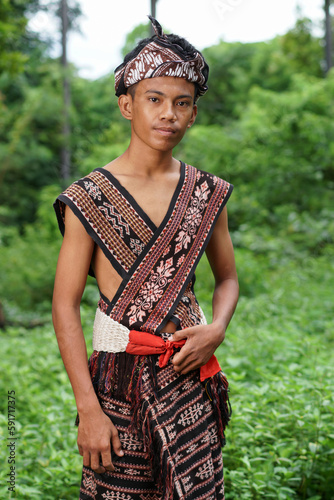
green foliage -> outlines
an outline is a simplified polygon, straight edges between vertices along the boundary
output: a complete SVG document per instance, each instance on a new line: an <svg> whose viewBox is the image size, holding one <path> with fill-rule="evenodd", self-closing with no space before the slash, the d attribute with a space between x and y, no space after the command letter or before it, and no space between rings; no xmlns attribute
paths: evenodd
<svg viewBox="0 0 334 500"><path fill-rule="evenodd" d="M230 382L230 397L233 409L232 419L227 431L227 447L223 450L226 484L226 498L259 500L263 498L288 499L333 498L334 488L331 480L334 443L334 401L333 397L334 367L333 351L334 339L334 324L332 312L332 301L334 282L333 261L327 258L315 259L307 258L302 265L293 261L270 269L265 259L237 249L236 256L242 288L246 284L250 292L250 298L242 297L238 305L236 314L227 332L226 340L217 352L222 367ZM209 311L210 293L207 286L208 264L203 261L197 274L197 294L206 312Z"/></svg>
<svg viewBox="0 0 334 500"><path fill-rule="evenodd" d="M251 61L257 49L257 44L248 44L236 43L230 44L222 41L220 44L204 50L203 54L208 63L210 68L209 91L205 97L205 114L199 115L198 120L200 124L224 124L233 118L238 116L239 106L246 102L249 89L251 85L251 81L249 75L251 68Z"/></svg>
<svg viewBox="0 0 334 500"><path fill-rule="evenodd" d="M290 89L296 73L319 77L323 75L322 67L323 51L321 40L312 36L312 22L307 19L299 19L294 28L285 35L266 42L244 44L221 42L217 45L205 49L203 53L208 62L210 70L209 86L210 90L205 97L205 110L198 118L198 123L207 125L218 124L226 125L233 119L239 118L248 102L253 99L250 93L254 86L278 92L286 91Z"/></svg>
<svg viewBox="0 0 334 500"><path fill-rule="evenodd" d="M284 267L269 271L265 262L258 258L249 269L252 278L248 285L257 288L256 296L241 298L225 340L217 354L230 383L230 397L233 408L232 420L227 430L227 444L223 451L226 483L226 499L306 499L315 498L329 500L333 497L332 467L334 443L333 359L334 325L332 311L333 259L323 257L319 259L309 259L301 266L292 261ZM52 326L48 325L30 330L12 327L0 334L2 348L1 369L7 376L0 380L0 390L4 394L9 390L16 390L17 446L17 499L40 498L48 500L77 498L81 475L81 459L76 448L75 404L70 385L62 364ZM211 288L207 262L203 261L198 269L196 287L198 297L209 319L210 313ZM82 319L88 347L91 353L92 325L94 318L94 308L82 306ZM10 498L5 486L7 451L3 446L0 452L1 460L5 465L0 472L2 497ZM6 398L1 398L0 434L3 439L7 438ZM247 270L249 254L236 250L238 265ZM86 293L96 295L90 284Z"/></svg>
<svg viewBox="0 0 334 500"><path fill-rule="evenodd" d="M322 49L307 20L300 20L293 30L268 42L252 44L219 44L204 51L210 65L210 91L199 103L198 123L189 132L174 154L182 160L223 177L236 186L228 205L229 219L239 275L241 298L225 342L217 353L230 381L234 414L227 433L228 443L224 453L225 461L227 499L258 500L263 498L328 500L334 496L331 466L333 459L333 319L332 315L334 236L334 99L334 71L323 79L321 73ZM49 318L56 261L61 241L52 204L61 189L59 181L59 161L61 145L61 72L56 61L49 60L44 44L26 32L26 12L38 4L37 0L26 2L2 2L0 9L0 167L0 302L4 307L6 320L24 325L31 320ZM14 389L17 393L19 445L17 498L70 499L78 495L81 459L75 452L76 431L72 424L75 411L74 401L61 361L50 323L45 327L28 330L11 326L3 333L1 370L7 374L0 382L1 392ZM121 117L113 93L113 76L108 76L92 82L79 78L71 67L72 107L71 112L73 179L108 163L126 149L129 138L129 123ZM214 282L205 258L197 271L196 293L209 319ZM95 281L89 278L83 298L82 316L85 331L90 343L94 307L98 297ZM124 51L130 50L145 34L146 25L141 25L128 36ZM1 416L0 436L6 439L6 420ZM9 499L5 486L0 486L0 495ZM3 480L7 472L5 467L0 473Z"/></svg>
<svg viewBox="0 0 334 500"><path fill-rule="evenodd" d="M130 52L138 43L140 40L146 38L150 36L150 24L152 23L141 23L132 30L126 37L125 43L122 49L122 57L124 58L126 54Z"/></svg>
<svg viewBox="0 0 334 500"><path fill-rule="evenodd" d="M72 125L73 131L77 139L72 143L73 157L73 176L80 176L88 173L88 169L92 169L103 166L123 152L124 142L129 140L129 123L121 117L117 103L117 99L112 97L114 90L114 80L113 76L108 76L92 82L77 78L72 81L72 102L73 106ZM105 154L100 153L104 148L110 152ZM114 152L110 151L114 147Z"/></svg>
<svg viewBox="0 0 334 500"><path fill-rule="evenodd" d="M229 205L230 227L242 232L258 232L262 223L280 231L280 237L293 237L293 233L298 233L296 241L310 249L316 250L315 244L322 246L333 242L334 238L333 232L334 130L332 117L334 110L333 90L334 82L334 72L325 79L313 79L300 75L294 76L290 91L279 93L254 87L250 93L250 101L241 114L240 119L229 126L195 126L184 139L177 151L177 155L200 168L211 171L227 179L236 186L236 202ZM301 225L290 223L301 219L313 221L301 231ZM322 227L323 220L327 224L328 232L324 231ZM318 223L319 235L313 238ZM300 238L303 231L305 239Z"/></svg>
<svg viewBox="0 0 334 500"><path fill-rule="evenodd" d="M1 468L0 493L1 498L35 499L40 498L44 500L66 499L71 500L79 496L81 456L72 452L76 447L75 405L57 348L57 343L51 325L27 331L22 328L11 328L0 336L4 348L1 367L6 373L6 380L2 377L0 384L2 394L6 395L8 391L14 390L16 399L16 432L18 437L16 449L16 493L12 496L7 490L7 447L1 446L2 461L6 466ZM7 439L7 397L1 397L0 433L2 439Z"/></svg>
<svg viewBox="0 0 334 500"><path fill-rule="evenodd" d="M111 159L113 159L119 156L124 152L128 145L128 141L125 142L107 145L98 145L92 149L93 156L87 158L82 161L80 167L80 171L82 175L86 175L93 170L98 167L102 167L109 163Z"/></svg>
<svg viewBox="0 0 334 500"><path fill-rule="evenodd" d="M0 149L1 201L10 209L10 221L20 226L33 220L36 214L38 191L44 186L58 181L58 172L59 154L61 143L61 129L62 115L58 112L62 105L60 89L60 72L56 64L48 64L47 76L42 76L42 85L30 86L24 78L17 82L21 96L17 101L10 106L5 106L0 121L0 136L4 142ZM45 68L42 64L39 74L45 74Z"/></svg>
<svg viewBox="0 0 334 500"><path fill-rule="evenodd" d="M16 144L15 150L9 160L10 149L4 153L2 173L4 181L2 192L3 200L11 210L10 216L14 218L11 222L20 221L20 224L34 219L36 206L36 189L40 188L47 184L49 180L57 181L57 177L52 175L47 171L43 171L43 167L48 164L52 166L52 155L49 149L33 141L26 142L23 137L22 143ZM15 182L17 190L14 195L12 187Z"/></svg>
<svg viewBox="0 0 334 500"><path fill-rule="evenodd" d="M16 79L17 91L16 96L9 94L8 99L13 98L14 102L7 106L7 97L3 104L0 119L0 137L4 143L0 146L0 197L3 204L10 208L9 218L5 222L21 226L34 220L36 213L38 190L51 183L60 182L60 154L62 142L62 104L61 71L57 63L49 61L40 66L35 74L36 86L31 86L26 78ZM73 134L71 143L73 179L82 173L82 162L92 155L92 149L111 140L115 143L125 141L127 127L121 119L116 100L111 98L113 90L113 78L107 77L94 82L85 81L72 73L72 94L71 123ZM5 78L2 87L7 88ZM15 184L15 191L11 188Z"/></svg>
<svg viewBox="0 0 334 500"><path fill-rule="evenodd" d="M320 39L316 38L312 35L312 30L313 26L311 20L306 18L298 19L294 28L286 33L282 38L282 46L283 54L286 55L292 68L299 73L308 73L320 77L324 74L321 65L324 55L324 51Z"/></svg>
<svg viewBox="0 0 334 500"><path fill-rule="evenodd" d="M255 197L261 207L272 213L278 207L284 204L294 206L297 212L308 211L317 213L325 206L330 206L333 194L333 158L334 130L331 118L333 110L333 73L327 79L310 83L302 76L295 77L293 90L282 94L256 89L252 91L252 99L238 125L240 136L240 154L235 158L237 169L243 178L243 189L247 190L252 187L256 190ZM245 205L244 215L248 209Z"/></svg>
<svg viewBox="0 0 334 500"><path fill-rule="evenodd" d="M22 52L23 44L23 40L26 34L27 19L25 15L28 8L36 5L36 1L31 1L26 2L18 1L13 2L9 0L3 0L0 5L0 72L7 71L13 75L23 70L24 64L27 60L27 56Z"/></svg>
<svg viewBox="0 0 334 500"><path fill-rule="evenodd" d="M41 7L39 0L2 0L0 4L0 74L5 74L11 78L16 77L25 71L30 64L38 57L39 63L43 53L48 47L48 43L41 40L38 34L28 29L28 15L37 12ZM2 90L0 84L0 95Z"/></svg>
<svg viewBox="0 0 334 500"><path fill-rule="evenodd" d="M250 75L251 82L249 90L255 85L265 89L272 90L278 92L287 90L289 87L294 73L288 59L283 53L282 47L284 38L277 37L271 41L260 43L258 46L258 50L256 51L252 60ZM245 104L248 100L249 96L247 93L246 97Z"/></svg>
<svg viewBox="0 0 334 500"><path fill-rule="evenodd" d="M36 223L25 227L22 235L18 230L8 231L5 226L0 226L0 273L2 277L0 284L0 296L9 317L14 320L17 315L24 317L24 311L29 311L34 318L43 311L50 310L56 261L61 242L59 237L56 219L52 211L52 204L60 191L60 186L49 186L41 191ZM17 308L13 307L16 303Z"/></svg>

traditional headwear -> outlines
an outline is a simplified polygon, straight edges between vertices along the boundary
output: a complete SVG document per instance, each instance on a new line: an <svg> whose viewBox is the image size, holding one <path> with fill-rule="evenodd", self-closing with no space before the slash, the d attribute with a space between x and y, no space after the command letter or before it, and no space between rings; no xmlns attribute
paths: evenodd
<svg viewBox="0 0 334 500"><path fill-rule="evenodd" d="M118 66L115 71L115 89L116 97L126 93L128 88L133 85L144 79L165 76L170 76L183 78L197 85L197 95L202 96L208 90L207 83L209 68L200 52L194 49L192 53L187 52L175 40L175 36L171 35L165 35L160 24L153 17L148 16L152 23L155 33L154 37L147 39L147 44L131 59Z"/></svg>

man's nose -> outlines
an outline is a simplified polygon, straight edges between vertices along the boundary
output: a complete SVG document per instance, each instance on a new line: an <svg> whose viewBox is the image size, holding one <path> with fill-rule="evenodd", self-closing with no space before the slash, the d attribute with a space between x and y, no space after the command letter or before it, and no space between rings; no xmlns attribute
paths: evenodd
<svg viewBox="0 0 334 500"><path fill-rule="evenodd" d="M176 121L177 117L176 116L175 109L173 103L167 102L165 102L162 107L160 115L160 118L165 120L172 121Z"/></svg>

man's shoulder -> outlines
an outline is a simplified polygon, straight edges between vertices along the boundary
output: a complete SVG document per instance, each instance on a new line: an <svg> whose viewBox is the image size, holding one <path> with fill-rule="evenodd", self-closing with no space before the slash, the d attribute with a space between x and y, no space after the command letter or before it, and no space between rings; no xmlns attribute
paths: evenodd
<svg viewBox="0 0 334 500"><path fill-rule="evenodd" d="M65 189L64 193L75 191L79 189L83 189L89 193L93 185L100 183L105 179L104 168L98 167L84 175L80 177L75 180Z"/></svg>

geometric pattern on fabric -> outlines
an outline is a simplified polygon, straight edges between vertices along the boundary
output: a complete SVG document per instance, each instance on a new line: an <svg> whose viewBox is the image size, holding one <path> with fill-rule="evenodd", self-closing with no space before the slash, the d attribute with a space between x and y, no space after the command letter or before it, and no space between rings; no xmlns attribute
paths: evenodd
<svg viewBox="0 0 334 500"><path fill-rule="evenodd" d="M171 207L168 219L157 235L147 247L147 251L137 263L136 267L122 289L110 312L112 318L131 329L146 331L152 333L159 332L168 321L184 292L207 245L215 223L225 204L231 191L231 186L225 181L187 165L184 171L184 180Z"/></svg>
<svg viewBox="0 0 334 500"><path fill-rule="evenodd" d="M198 369L185 376L176 374L172 363L160 369L154 362L155 356L135 356L122 352L118 354L94 351L90 360L91 377L102 407L118 429L125 455L122 459L113 455L116 471L98 475L88 468L83 468L80 499L147 500L224 500L224 485L221 447L224 443L224 431L230 412L227 400L227 380L221 372L201 384ZM68 205L123 279L119 288L111 302L101 295L99 310L130 330L145 331L163 337L163 328L170 319L180 328L201 324L202 316L193 289L195 269L208 243L216 222L232 191L233 185L213 175L181 163L180 178L163 221L157 228L130 194L108 170L100 168L71 185L55 202L55 209L62 234L65 230L64 222L65 206Z"/></svg>
<svg viewBox="0 0 334 500"><path fill-rule="evenodd" d="M126 94L127 88L144 79L162 76L182 77L188 81L196 84L197 94L201 96L208 90L207 83L209 68L202 55L193 47L186 51L181 47L177 40L172 41L170 37L166 36L157 20L150 16L148 16L152 23L156 36L148 40L133 57L125 61L115 69L115 92L117 96Z"/></svg>
<svg viewBox="0 0 334 500"><path fill-rule="evenodd" d="M193 282L190 282L185 290L183 295L180 300L174 312L174 317L177 321L176 322L180 329L184 329L192 326L198 323L198 319L201 314L200 307L196 298L193 287Z"/></svg>
<svg viewBox="0 0 334 500"><path fill-rule="evenodd" d="M143 395L142 413L144 422L149 420L152 430L152 448L156 451L160 477L155 477L154 467L143 438L129 430L131 419L131 403L108 394L99 392L98 396L103 410L111 419L118 430L124 453L124 457L113 456L115 471L98 474L84 466L80 494L80 499L165 500L224 500L224 483L221 447L211 402L203 385L199 380L197 372L186 375L177 375L171 364L162 369L157 368L157 380L158 388L155 395L151 392L147 395ZM168 474L162 475L162 470L168 470ZM144 380L148 381L148 377L144 375ZM150 387L149 383L144 392Z"/></svg>
<svg viewBox="0 0 334 500"><path fill-rule="evenodd" d="M202 72L206 64L202 56L199 52L195 52L191 60L181 60L180 53L176 53L173 45L168 44L168 40L157 40L149 42L139 53L136 57L125 64L121 64L115 71L115 89L117 97L122 94L126 89L144 79L163 76L179 77L198 84L198 94L203 96L207 89L205 82L206 78Z"/></svg>
<svg viewBox="0 0 334 500"><path fill-rule="evenodd" d="M87 231L102 250L123 279L115 296L107 308L107 313L114 320L131 329L153 333L159 333L171 318L180 301L184 297L189 285L193 279L195 269L205 249L217 219L232 192L233 186L221 179L191 166L181 163L179 181L166 214L160 226L156 227L130 194L108 170L102 168L97 169L86 177L74 183L56 199L55 208L60 228L64 235L64 221L65 205L68 205L82 222ZM188 304L194 325L201 323L194 318L194 300L185 300L184 305Z"/></svg>
<svg viewBox="0 0 334 500"><path fill-rule="evenodd" d="M56 202L55 207L61 231L64 235L65 204L69 205L82 222L87 231L101 248L121 275L129 271L131 267L151 238L153 231L137 213L126 198L100 169L92 173L69 186L66 191L59 196Z"/></svg>

